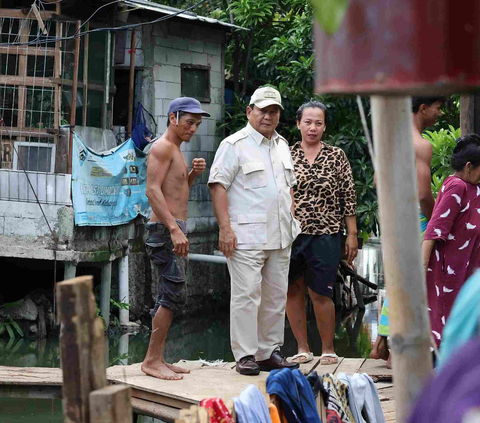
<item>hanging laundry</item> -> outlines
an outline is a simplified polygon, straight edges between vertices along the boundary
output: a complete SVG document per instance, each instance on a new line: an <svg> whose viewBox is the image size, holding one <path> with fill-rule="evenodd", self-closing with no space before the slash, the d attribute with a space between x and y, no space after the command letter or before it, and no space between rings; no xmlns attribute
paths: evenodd
<svg viewBox="0 0 480 423"><path fill-rule="evenodd" d="M451 356L464 344L478 334L479 321L480 315L480 271L476 271L467 281L462 287L456 298L449 317L443 330L443 338L440 350L440 355L438 363L439 368L446 364Z"/></svg>
<svg viewBox="0 0 480 423"><path fill-rule="evenodd" d="M355 420L350 409L348 399L348 386L344 383L338 380L334 375L328 373L321 376L323 386L329 394L328 404L326 405L327 411L327 423L355 423Z"/></svg>
<svg viewBox="0 0 480 423"><path fill-rule="evenodd" d="M246 389L237 397L233 398L237 420L237 423L271 423L272 421L270 415L264 396L255 385L248 385Z"/></svg>
<svg viewBox="0 0 480 423"><path fill-rule="evenodd" d="M385 423L385 419L383 413L377 390L372 378L367 374L356 373L352 375L342 372L337 375L338 380L344 383L348 386L348 394L349 406L356 423ZM364 414L366 418L363 417Z"/></svg>
<svg viewBox="0 0 480 423"><path fill-rule="evenodd" d="M425 422L446 423L467 421L465 417L468 413L477 411L480 406L480 340L477 338L468 342L455 353L450 358L439 370L437 374L431 379L418 398L408 422L410 423ZM478 307L478 301L475 306Z"/></svg>
<svg viewBox="0 0 480 423"><path fill-rule="evenodd" d="M272 371L267 379L267 391L270 395L275 394L281 398L282 410L289 423L321 423L316 406L315 399L310 385L305 376L297 369L294 370L286 369Z"/></svg>
<svg viewBox="0 0 480 423"><path fill-rule="evenodd" d="M200 406L208 409L210 423L235 423L231 415L226 406L221 398L210 398L208 399L204 399L200 402Z"/></svg>

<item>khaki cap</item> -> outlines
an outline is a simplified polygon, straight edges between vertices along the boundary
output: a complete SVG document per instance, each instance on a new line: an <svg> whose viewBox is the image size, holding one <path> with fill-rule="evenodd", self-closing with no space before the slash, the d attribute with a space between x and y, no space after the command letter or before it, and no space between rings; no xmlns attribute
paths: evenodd
<svg viewBox="0 0 480 423"><path fill-rule="evenodd" d="M253 94L250 101L250 104L253 104L261 109L262 109L271 105L278 105L282 110L284 109L281 102L281 96L278 90L271 87L264 87L262 88L258 88Z"/></svg>

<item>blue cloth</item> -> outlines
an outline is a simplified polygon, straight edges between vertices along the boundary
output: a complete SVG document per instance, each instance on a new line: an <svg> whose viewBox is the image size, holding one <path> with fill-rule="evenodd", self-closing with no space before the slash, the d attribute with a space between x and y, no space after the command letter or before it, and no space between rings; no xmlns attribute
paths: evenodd
<svg viewBox="0 0 480 423"><path fill-rule="evenodd" d="M441 423L462 422L469 411L476 411L480 405L480 341L478 338L468 342L453 354L451 358L427 384L419 396L407 423L430 422ZM468 421L479 421L475 418ZM442 344L446 341L444 337Z"/></svg>
<svg viewBox="0 0 480 423"><path fill-rule="evenodd" d="M429 222L425 215L420 211L420 225L422 236L423 238L423 233L425 232Z"/></svg>
<svg viewBox="0 0 480 423"><path fill-rule="evenodd" d="M237 420L238 423L271 423L271 419L264 396L255 385L248 385L246 389L237 397L233 398Z"/></svg>
<svg viewBox="0 0 480 423"><path fill-rule="evenodd" d="M439 369L444 366L452 355L474 336L478 335L480 312L480 272L478 269L465 283L459 292L453 306L452 310L442 333L442 341L440 349L440 356L438 362Z"/></svg>
<svg viewBox="0 0 480 423"><path fill-rule="evenodd" d="M127 223L135 218L140 214L148 218L152 212L146 194L147 156L136 148L131 138L113 150L101 153L97 153L86 146L78 136L74 133L73 138L72 173L72 184L73 206L76 226L113 226Z"/></svg>
<svg viewBox="0 0 480 423"><path fill-rule="evenodd" d="M275 394L281 398L282 402L282 408L289 423L321 423L312 389L306 377L297 369L293 370L287 369L281 369L272 371L267 379L267 392L270 394Z"/></svg>
<svg viewBox="0 0 480 423"><path fill-rule="evenodd" d="M372 379L368 374L364 373L363 374L357 373L350 375L344 372L340 372L336 378L342 382L348 385L348 396L350 408L356 423L385 423L385 419L382 410L380 401L376 387ZM366 416L366 420L362 414L362 410Z"/></svg>

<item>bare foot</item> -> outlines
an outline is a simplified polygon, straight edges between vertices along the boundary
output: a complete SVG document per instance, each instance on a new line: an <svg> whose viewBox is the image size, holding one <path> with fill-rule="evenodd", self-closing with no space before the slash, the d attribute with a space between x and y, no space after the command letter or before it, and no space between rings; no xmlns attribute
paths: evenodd
<svg viewBox="0 0 480 423"><path fill-rule="evenodd" d="M388 369L392 369L391 356L391 355L390 353L387 361L386 366Z"/></svg>
<svg viewBox="0 0 480 423"><path fill-rule="evenodd" d="M387 337L379 335L378 335L373 349L370 354L369 357L375 359L379 359L388 360L390 354L388 348L388 346Z"/></svg>
<svg viewBox="0 0 480 423"><path fill-rule="evenodd" d="M155 366L149 366L147 363L143 362L141 368L142 372L146 374L160 379L169 380L179 380L183 379L183 376L179 375L170 369L168 368L166 364L162 362Z"/></svg>
<svg viewBox="0 0 480 423"><path fill-rule="evenodd" d="M176 373L190 373L190 370L179 367L172 364L171 364L164 362L165 365L171 370Z"/></svg>

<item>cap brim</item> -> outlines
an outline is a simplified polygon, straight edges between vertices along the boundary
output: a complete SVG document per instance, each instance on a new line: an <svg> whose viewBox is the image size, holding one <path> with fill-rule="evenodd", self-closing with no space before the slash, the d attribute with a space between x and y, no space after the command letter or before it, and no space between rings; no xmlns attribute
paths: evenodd
<svg viewBox="0 0 480 423"><path fill-rule="evenodd" d="M262 109L271 105L275 105L279 106L283 111L284 109L282 105L282 104L274 100L264 99L266 100L261 100L254 103L256 106Z"/></svg>
<svg viewBox="0 0 480 423"><path fill-rule="evenodd" d="M199 114L206 117L210 117L211 115L205 111L199 108L188 108L184 109L181 109L181 111L194 114Z"/></svg>

